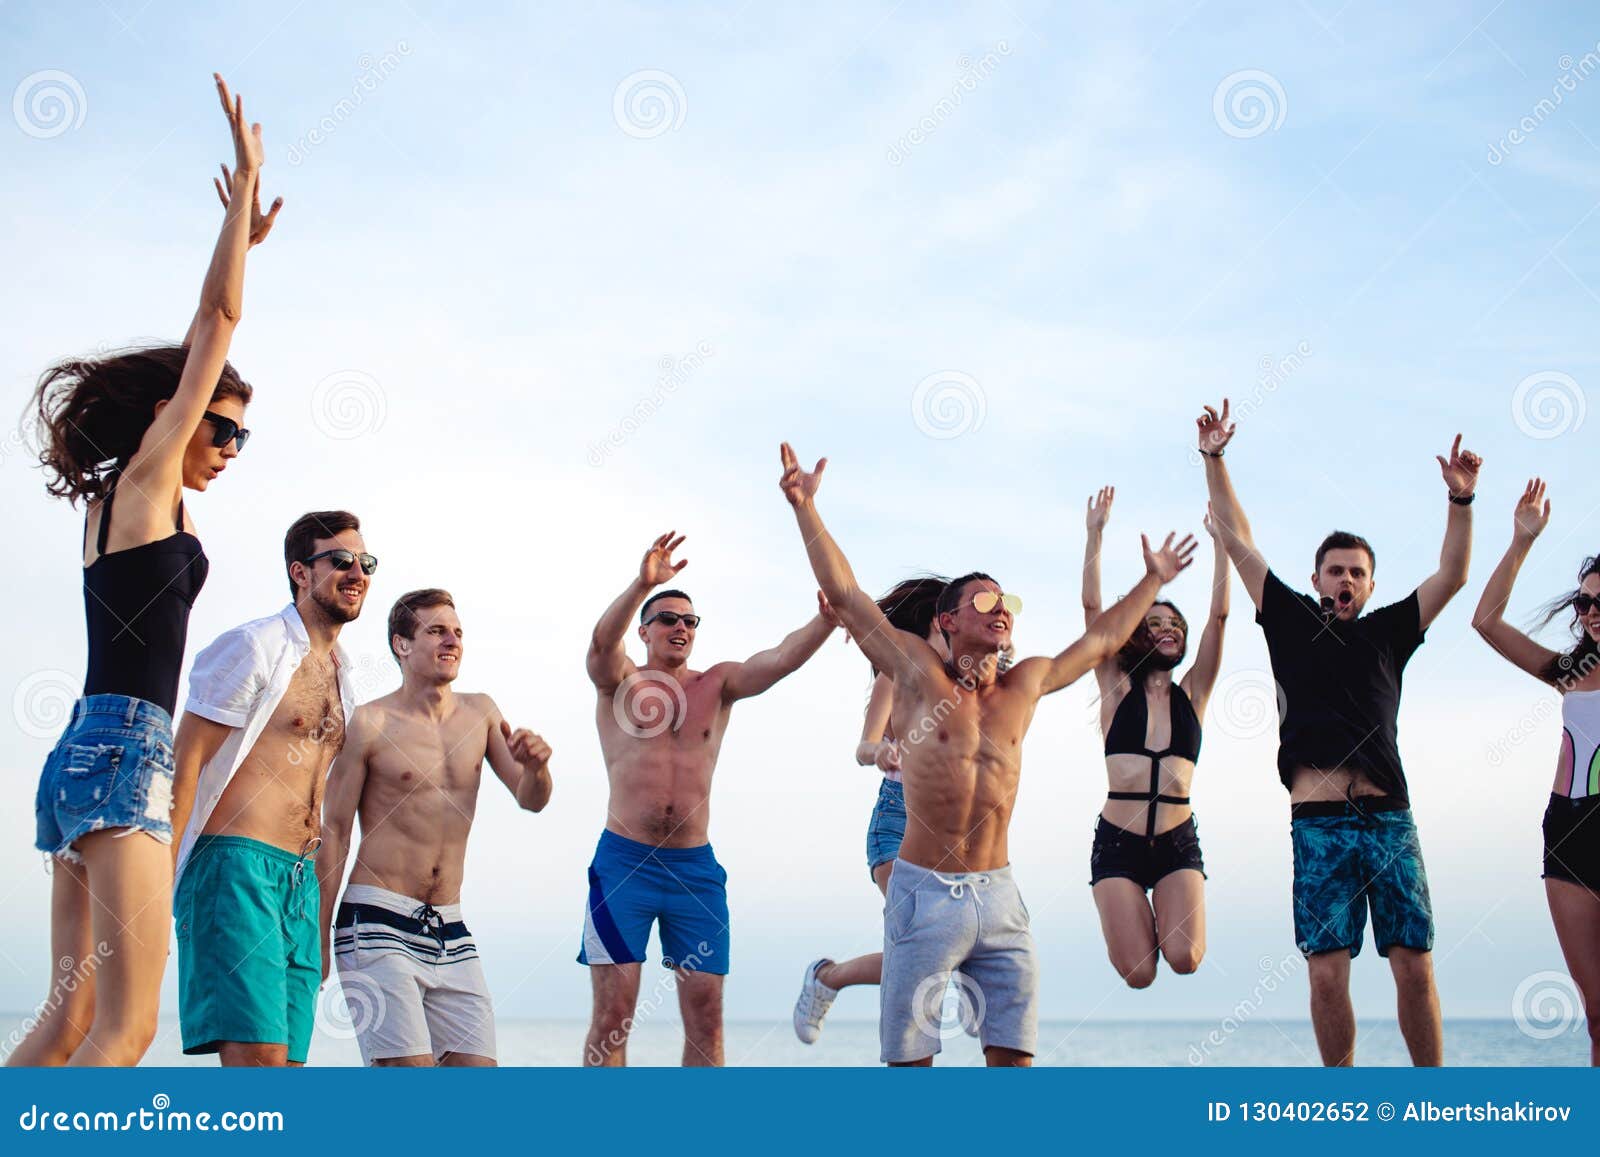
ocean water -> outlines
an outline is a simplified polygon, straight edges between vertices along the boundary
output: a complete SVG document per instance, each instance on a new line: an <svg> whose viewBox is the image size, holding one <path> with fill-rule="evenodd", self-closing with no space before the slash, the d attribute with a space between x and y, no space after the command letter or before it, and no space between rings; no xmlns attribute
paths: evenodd
<svg viewBox="0 0 1600 1157"><path fill-rule="evenodd" d="M1311 1066L1319 1063L1310 1021L1252 1021L1232 1027L1209 1021L1149 1020L1145 1021L1054 1021L1041 1024L1038 1064L1057 1066ZM725 1025L726 1061L731 1066L876 1066L878 1053L876 1021L829 1019L816 1045L799 1043L788 1021L735 1021ZM1551 1039L1534 1039L1508 1020L1446 1020L1445 1059L1449 1066L1586 1066L1589 1046L1580 1021ZM582 1020L501 1020L496 1023L501 1064L521 1066L574 1066L581 1061L586 1025ZM629 1064L649 1066L674 1065L680 1062L683 1038L675 1017L654 1017L636 1027L629 1048ZM1409 1059L1395 1023L1363 1023L1359 1028L1357 1062L1365 1066L1406 1065ZM216 1058L183 1056L175 1017L163 1017L160 1032L144 1063L151 1066L216 1065ZM361 1064L358 1047L348 1035L319 1029L307 1063L316 1066ZM954 1028L936 1065L982 1065L978 1043ZM8 1028L22 1019L14 1015L2 1018Z"/></svg>

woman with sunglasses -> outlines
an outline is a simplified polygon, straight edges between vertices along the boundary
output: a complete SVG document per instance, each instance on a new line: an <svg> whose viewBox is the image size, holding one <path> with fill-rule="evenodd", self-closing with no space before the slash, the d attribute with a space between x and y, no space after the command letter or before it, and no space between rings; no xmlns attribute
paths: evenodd
<svg viewBox="0 0 1600 1157"><path fill-rule="evenodd" d="M1591 1064L1600 1065L1600 876L1600 556L1587 557L1579 568L1577 588L1543 607L1537 627L1543 627L1570 609L1574 644L1562 653L1545 647L1504 621L1503 615L1518 573L1534 542L1549 522L1551 507L1543 480L1531 479L1515 508L1511 545L1490 578L1474 614L1474 628L1503 658L1560 692L1564 730L1555 780L1543 821L1543 879L1556 934L1572 978L1588 1011Z"/></svg>
<svg viewBox="0 0 1600 1157"><path fill-rule="evenodd" d="M1196 971L1205 950L1204 865L1188 794L1200 748L1202 720L1219 672L1229 599L1229 562L1208 509L1204 525L1213 538L1215 560L1211 604L1195 662L1180 682L1171 675L1185 657L1188 623L1171 602L1154 602L1142 625L1112 660L1095 668L1110 790L1096 828L1091 858L1091 884L1111 963L1131 988L1145 988L1155 981L1158 953L1178 974ZM1087 503L1083 603L1086 621L1092 624L1102 611L1099 559L1104 530L1114 501L1114 487L1105 487Z"/></svg>
<svg viewBox="0 0 1600 1157"><path fill-rule="evenodd" d="M52 857L52 991L27 1037L8 1059L9 1065L133 1065L153 1040L170 931L173 752L172 722L190 610L207 576L207 559L183 508L183 489L205 491L242 447L249 433L241 425L252 391L225 359L240 316L246 252L270 233L282 199L262 215L257 180L263 156L260 126L246 122L241 102L216 75L216 89L232 132L236 164L216 186L227 212L184 344L137 348L98 358L65 360L45 372L35 393L49 493L87 502L83 582L88 632L88 661L83 695L44 767L36 800L37 846Z"/></svg>
<svg viewBox="0 0 1600 1157"><path fill-rule="evenodd" d="M872 667L873 683L855 756L857 764L882 771L882 781L868 825L866 847L869 874L881 893L887 895L889 880L905 832L906 816L900 768L900 751L892 721L894 702L894 678ZM807 968L792 1019L796 1033L802 1043L812 1044L820 1036L822 1022L841 988L858 985L877 985L881 982L882 951L838 962L826 957L812 962ZM893 627L923 636L942 655L948 654L937 622L936 605L949 580L937 575L903 580L876 602Z"/></svg>

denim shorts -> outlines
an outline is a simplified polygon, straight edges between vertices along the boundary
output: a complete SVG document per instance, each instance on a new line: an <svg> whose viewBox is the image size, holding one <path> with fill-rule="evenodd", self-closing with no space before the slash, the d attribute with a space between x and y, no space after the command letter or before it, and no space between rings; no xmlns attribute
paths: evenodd
<svg viewBox="0 0 1600 1157"><path fill-rule="evenodd" d="M867 833L866 846L869 874L882 864L893 862L898 856L907 823L902 783L884 777L870 820Z"/></svg>
<svg viewBox="0 0 1600 1157"><path fill-rule="evenodd" d="M36 797L37 849L73 863L82 860L72 845L85 834L104 829L145 832L165 844L172 843L172 789L175 770L171 718L164 709L147 701L122 695L98 694L79 699L73 709L72 720L45 762Z"/></svg>

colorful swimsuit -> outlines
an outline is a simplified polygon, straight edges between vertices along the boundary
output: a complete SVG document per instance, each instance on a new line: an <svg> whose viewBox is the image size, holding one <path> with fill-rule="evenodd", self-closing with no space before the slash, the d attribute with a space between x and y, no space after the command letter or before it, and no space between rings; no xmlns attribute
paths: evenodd
<svg viewBox="0 0 1600 1157"><path fill-rule="evenodd" d="M1563 733L1555 785L1543 821L1544 845L1544 878L1553 878L1586 887L1592 891L1600 890L1600 828L1590 821L1600 814L1600 690L1567 692L1562 699Z"/></svg>

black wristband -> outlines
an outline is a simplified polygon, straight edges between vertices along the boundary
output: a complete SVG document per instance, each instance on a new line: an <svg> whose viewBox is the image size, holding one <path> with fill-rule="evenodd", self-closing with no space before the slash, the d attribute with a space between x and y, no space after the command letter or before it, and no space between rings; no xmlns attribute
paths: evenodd
<svg viewBox="0 0 1600 1157"><path fill-rule="evenodd" d="M1475 497L1475 492L1464 495L1452 494L1449 495L1449 501L1454 504L1463 506L1467 506L1471 505Z"/></svg>
<svg viewBox="0 0 1600 1157"><path fill-rule="evenodd" d="M1216 451L1209 451L1203 448L1198 448L1198 452L1205 456L1219 459L1224 456L1224 449L1219 449Z"/></svg>

